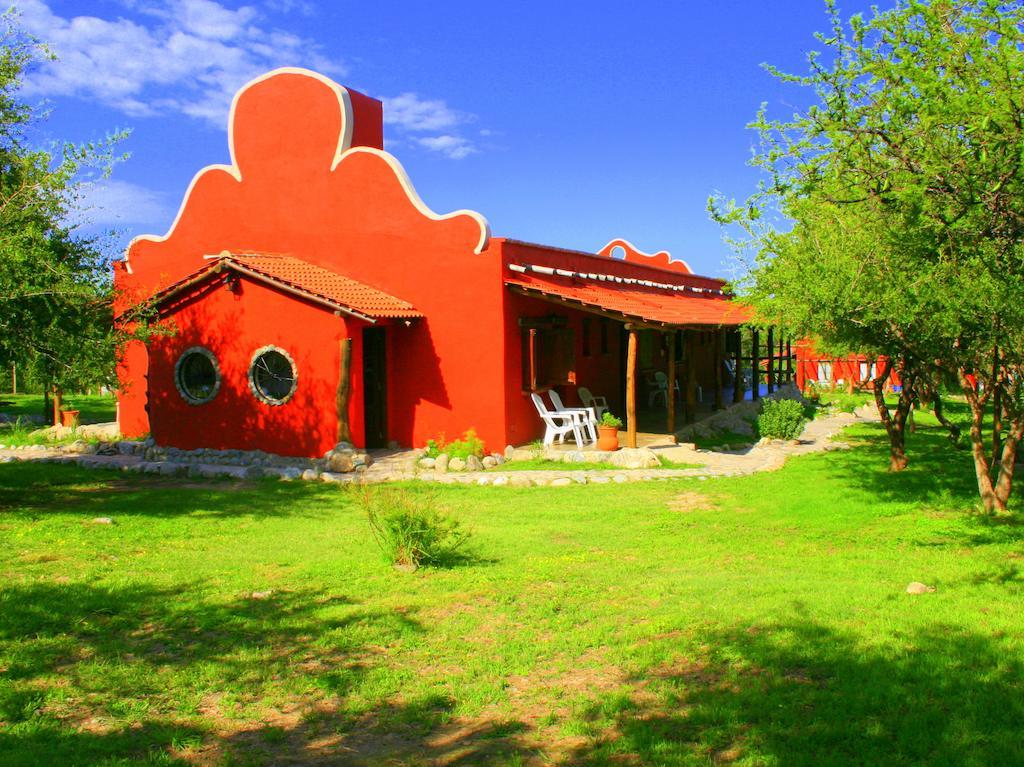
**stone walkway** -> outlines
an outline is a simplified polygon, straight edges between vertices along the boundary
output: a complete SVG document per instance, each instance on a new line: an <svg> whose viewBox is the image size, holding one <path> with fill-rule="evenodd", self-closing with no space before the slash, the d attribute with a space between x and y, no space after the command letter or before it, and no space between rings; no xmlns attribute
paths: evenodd
<svg viewBox="0 0 1024 767"><path fill-rule="evenodd" d="M371 466L364 471L351 473L320 472L314 475L322 481L344 484L356 482L374 483L415 479L443 484L469 484L485 486L570 486L578 484L600 484L677 479L705 480L712 477L739 476L780 469L790 456L849 447L832 439L842 429L854 423L879 420L874 408L863 408L854 413L835 413L810 421L798 440L762 442L744 450L730 451L696 450L692 446L674 445L650 446L656 453L678 463L700 464L699 468L673 469L596 470L583 468L587 465L567 463L564 469L517 471L502 471L501 467L481 472L441 473L417 468L418 450L377 451ZM66 448L32 446L27 448L0 448L0 462L29 461L76 464L82 467L171 476L242 479L271 476L283 480L310 479L295 469L214 464L186 465L169 461L149 461L137 454L96 455L70 451Z"/></svg>

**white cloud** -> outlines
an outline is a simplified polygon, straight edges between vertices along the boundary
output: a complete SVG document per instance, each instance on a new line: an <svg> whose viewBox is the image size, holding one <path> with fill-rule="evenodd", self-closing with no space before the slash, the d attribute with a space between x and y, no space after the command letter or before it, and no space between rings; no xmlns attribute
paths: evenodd
<svg viewBox="0 0 1024 767"><path fill-rule="evenodd" d="M121 0L121 5L135 14L134 18L104 19L87 15L63 17L53 11L46 0L15 0L25 29L48 44L59 60L42 64L26 78L25 89L29 94L80 98L104 105L136 118L181 114L225 129L232 96L244 83L278 66L304 66L337 78L347 73L346 67L314 41L268 24L266 14L311 14L316 8L306 0L266 0L261 6L245 5L233 9L213 0ZM460 134L460 127L477 120L475 116L452 108L444 101L409 92L382 98L385 122L399 134L389 145L416 146L458 160L479 151L474 143Z"/></svg>
<svg viewBox="0 0 1024 767"><path fill-rule="evenodd" d="M458 126L476 120L475 116L452 109L445 101L438 99L425 99L413 92L407 92L394 97L382 97L385 124L395 126L401 133L438 133L439 135L414 137L411 142L428 150L440 153L452 159L461 159L478 151L472 142L457 133Z"/></svg>
<svg viewBox="0 0 1024 767"><path fill-rule="evenodd" d="M395 125L407 130L418 131L434 131L450 128L465 120L462 116L453 110L442 100L424 100L414 93L408 92L395 97L383 97L385 123Z"/></svg>
<svg viewBox="0 0 1024 767"><path fill-rule="evenodd" d="M17 0L24 28L51 46L59 61L45 63L26 78L25 88L28 93L88 98L133 116L148 116L177 112L225 127L231 98L242 84L272 68L288 65L308 66L334 76L346 74L345 65L328 57L316 42L263 24L260 11L251 5L230 9L212 0L157 0L147 3L127 3L143 17L154 20L150 26L124 17L111 20L90 16L62 17L53 12L43 0Z"/></svg>
<svg viewBox="0 0 1024 767"><path fill-rule="evenodd" d="M278 13L287 14L296 13L305 16L312 16L316 10L315 4L310 0L267 0L266 7L270 10Z"/></svg>
<svg viewBox="0 0 1024 767"><path fill-rule="evenodd" d="M416 143L432 151L438 152L452 159L462 159L478 151L471 142L461 136L445 134L431 137L420 137L415 139Z"/></svg>
<svg viewBox="0 0 1024 767"><path fill-rule="evenodd" d="M169 221L173 215L173 211L167 203L163 195L153 190L127 181L115 179L107 179L81 185L82 196L74 218L82 223L97 226L124 226L130 224L152 224Z"/></svg>

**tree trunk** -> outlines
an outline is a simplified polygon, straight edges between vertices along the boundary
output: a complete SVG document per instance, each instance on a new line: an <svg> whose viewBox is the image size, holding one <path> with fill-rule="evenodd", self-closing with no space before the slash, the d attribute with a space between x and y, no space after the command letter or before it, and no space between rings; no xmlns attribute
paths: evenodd
<svg viewBox="0 0 1024 767"><path fill-rule="evenodd" d="M872 385L876 406L890 442L890 471L896 472L904 470L908 463L905 447L905 428L910 404L913 398L912 378L905 365L901 365L901 378L903 378L903 387L894 417L890 413L884 399L884 388L892 367L891 359L887 359L883 370L880 375L872 380Z"/></svg>
<svg viewBox="0 0 1024 767"><path fill-rule="evenodd" d="M958 445L961 435L960 427L947 419L944 414L941 397L937 390L930 392L930 398L933 413L939 423L949 432L950 438L954 445Z"/></svg>
<svg viewBox="0 0 1024 767"><path fill-rule="evenodd" d="M1012 490L1013 481L1017 450L1021 437L1024 436L1024 419L1018 418L1014 422L1009 433L1003 442L1001 459L998 476L994 490L995 496L995 511L1002 512L1007 510Z"/></svg>
<svg viewBox="0 0 1024 767"><path fill-rule="evenodd" d="M1002 411L1002 388L1000 380L1000 354L997 346L993 351L992 379L991 377L993 406L992 443L991 454L993 462L1001 454Z"/></svg>
<svg viewBox="0 0 1024 767"><path fill-rule="evenodd" d="M1000 507L991 475L991 464L986 453L983 435L983 427L985 404L985 399L980 396L968 378L966 370L960 368L959 375L962 390L971 409L971 422L969 433L978 489L984 510L988 513L1005 511L1005 503ZM1012 483L1012 467L1009 482Z"/></svg>

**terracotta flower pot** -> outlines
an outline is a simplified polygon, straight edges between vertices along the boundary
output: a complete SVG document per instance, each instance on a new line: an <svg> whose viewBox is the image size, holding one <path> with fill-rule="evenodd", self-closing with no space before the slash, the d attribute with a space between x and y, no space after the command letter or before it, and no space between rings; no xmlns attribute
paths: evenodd
<svg viewBox="0 0 1024 767"><path fill-rule="evenodd" d="M613 451L619 449L618 438L618 427L602 426L598 426L598 441L597 446L599 450L606 451Z"/></svg>
<svg viewBox="0 0 1024 767"><path fill-rule="evenodd" d="M79 422L79 410L61 410L61 425L67 427L76 427Z"/></svg>

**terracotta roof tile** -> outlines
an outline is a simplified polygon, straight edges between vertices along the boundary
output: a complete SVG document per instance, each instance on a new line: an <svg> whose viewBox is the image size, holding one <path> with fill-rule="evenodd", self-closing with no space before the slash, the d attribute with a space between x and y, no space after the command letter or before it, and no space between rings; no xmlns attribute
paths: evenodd
<svg viewBox="0 0 1024 767"><path fill-rule="evenodd" d="M233 254L225 252L217 256L207 256L207 263L201 269L162 289L152 298L158 303L162 303L198 281L206 279L209 274L227 269L248 274L254 278L295 290L311 298L365 319L382 318L414 318L424 316L406 301L340 274L292 256L272 254Z"/></svg>
<svg viewBox="0 0 1024 767"><path fill-rule="evenodd" d="M560 299L567 302L648 322L669 325L689 325L726 326L742 324L750 319L750 311L724 296L690 294L666 288L554 275L526 274L517 273L506 277L505 284L518 290L543 297Z"/></svg>
<svg viewBox="0 0 1024 767"><path fill-rule="evenodd" d="M259 274L368 316L378 318L410 318L423 316L410 303L370 286L293 256L257 254L229 254L220 260L232 262Z"/></svg>

